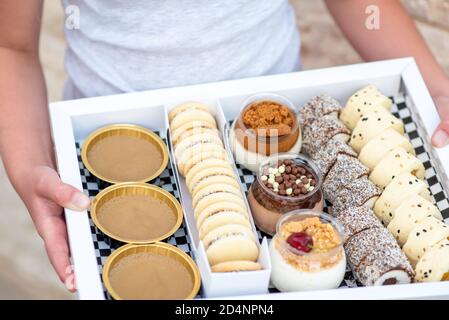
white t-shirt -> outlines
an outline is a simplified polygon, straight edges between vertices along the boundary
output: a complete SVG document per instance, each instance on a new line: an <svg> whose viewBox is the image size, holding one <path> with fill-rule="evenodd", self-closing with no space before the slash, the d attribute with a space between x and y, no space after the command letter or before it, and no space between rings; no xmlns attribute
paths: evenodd
<svg viewBox="0 0 449 320"><path fill-rule="evenodd" d="M293 8L287 0L87 0L62 0L64 8L75 5L79 14L79 29L65 28L67 43L65 63L69 79L66 85L64 97L68 99L202 83L295 71L299 69L300 41Z"/></svg>

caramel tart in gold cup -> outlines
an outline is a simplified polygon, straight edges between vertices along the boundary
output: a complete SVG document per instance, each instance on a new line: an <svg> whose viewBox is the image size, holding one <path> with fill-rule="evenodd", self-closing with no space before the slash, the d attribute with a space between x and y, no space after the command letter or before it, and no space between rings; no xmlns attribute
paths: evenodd
<svg viewBox="0 0 449 320"><path fill-rule="evenodd" d="M129 244L122 247L113 252L108 258L103 269L103 281L107 290L114 299L118 300L187 299L193 299L197 294L200 288L200 274L198 268L190 257L180 249L165 243L158 242L151 244L141 245Z"/></svg>
<svg viewBox="0 0 449 320"><path fill-rule="evenodd" d="M119 183L111 186L105 189L98 194L93 201L91 207L91 216L94 223L102 232L111 238L126 243L142 244L156 242L167 238L176 232L182 223L183 215L181 206L174 196L162 188L152 185L144 183Z"/></svg>
<svg viewBox="0 0 449 320"><path fill-rule="evenodd" d="M110 183L131 182L142 182L151 181L161 174L168 164L168 150L162 139L152 131L140 126L128 124L116 124L103 127L93 132L83 143L81 156L83 162L86 167L93 175L102 180Z"/></svg>

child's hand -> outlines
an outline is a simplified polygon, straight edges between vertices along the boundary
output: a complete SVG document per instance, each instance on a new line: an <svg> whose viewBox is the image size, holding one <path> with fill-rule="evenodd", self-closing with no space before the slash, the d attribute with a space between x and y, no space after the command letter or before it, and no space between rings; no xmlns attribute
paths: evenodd
<svg viewBox="0 0 449 320"><path fill-rule="evenodd" d="M438 108L441 120L440 124L435 131L432 137L432 144L436 147L440 148L445 146L449 144L449 90L446 95L442 95L434 97L434 101Z"/></svg>
<svg viewBox="0 0 449 320"><path fill-rule="evenodd" d="M74 274L70 267L69 251L66 227L62 209L63 207L79 211L84 210L89 207L90 202L88 197L74 187L64 183L60 179L57 173L53 168L44 166L35 166L27 175L28 189L24 190L18 190L22 197L33 220L39 234L44 241L46 250L50 260L54 268L60 279L66 286L69 291L75 291L74 280Z"/></svg>

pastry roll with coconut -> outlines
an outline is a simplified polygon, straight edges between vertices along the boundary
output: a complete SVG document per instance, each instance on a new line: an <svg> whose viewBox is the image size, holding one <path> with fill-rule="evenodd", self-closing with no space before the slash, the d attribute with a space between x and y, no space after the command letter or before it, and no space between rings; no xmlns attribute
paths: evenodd
<svg viewBox="0 0 449 320"><path fill-rule="evenodd" d="M331 139L321 148L315 153L311 157L319 169L323 177L327 176L328 172L335 163L339 155L344 155L355 158L357 157L357 155L350 146L343 142L337 140Z"/></svg>
<svg viewBox="0 0 449 320"><path fill-rule="evenodd" d="M356 127L357 122L368 112L373 110L377 110L382 108L388 111L390 110L392 103L391 99L385 96L373 85L369 85L355 92L348 100L345 107L340 114L340 119L346 126L352 130Z"/></svg>
<svg viewBox="0 0 449 320"><path fill-rule="evenodd" d="M442 221L442 216L437 207L428 200L418 195L412 195L403 201L396 209L394 213L394 217L388 225L388 230L394 235L400 246L404 245L412 229L423 220L428 217L434 217Z"/></svg>
<svg viewBox="0 0 449 320"><path fill-rule="evenodd" d="M449 237L449 226L435 217L428 217L423 220L419 223L412 229L406 242L403 248L404 252L411 261L412 265L416 265L416 264L424 255L430 248L440 241Z"/></svg>
<svg viewBox="0 0 449 320"><path fill-rule="evenodd" d="M353 149L360 154L361 149L370 141L374 138L382 133L386 130L393 129L400 134L404 134L404 126L401 120L395 117L389 112L383 109L368 111L358 122L352 133L350 144Z"/></svg>
<svg viewBox="0 0 449 320"><path fill-rule="evenodd" d="M360 163L357 158L356 158L342 154L337 156L337 160L334 165L330 170L325 179L323 185L323 189L325 196L329 201L334 202L336 199L339 190L351 182L364 176L368 176L369 171L367 167Z"/></svg>
<svg viewBox="0 0 449 320"><path fill-rule="evenodd" d="M404 284L412 282L414 271L406 257L397 244L394 238L383 226L382 228L370 228L357 233L347 241L345 248L348 258L355 276L365 286L398 284Z"/></svg>
<svg viewBox="0 0 449 320"><path fill-rule="evenodd" d="M212 230L204 237L203 242L209 262L212 267L217 264L225 262L239 260L252 261L256 261L259 255L259 249L256 243L255 233L250 229L244 226L237 224L227 224Z"/></svg>
<svg viewBox="0 0 449 320"><path fill-rule="evenodd" d="M314 97L304 104L302 108L300 108L299 113L301 120L304 124L310 124L314 120L321 117L326 116L330 116L337 119L342 107L338 101L326 94L322 94Z"/></svg>
<svg viewBox="0 0 449 320"><path fill-rule="evenodd" d="M335 118L330 116L326 116L314 119L311 123L304 126L303 131L303 149L307 154L311 155L315 153L322 148L322 146L332 139L340 141L345 143L349 140L350 136L350 132L342 122Z"/></svg>
<svg viewBox="0 0 449 320"><path fill-rule="evenodd" d="M371 208L360 206L362 207L349 207L339 213L336 217L338 221L342 224L347 241L357 234L368 229L377 228L384 228L380 222L374 214Z"/></svg>
<svg viewBox="0 0 449 320"><path fill-rule="evenodd" d="M425 199L430 201L431 197L428 186L424 181L420 180L407 171L395 177L388 185L387 185L379 199L375 202L374 211L377 217L382 221L386 227L394 217L396 208L407 198L414 195L419 195Z"/></svg>
<svg viewBox="0 0 449 320"><path fill-rule="evenodd" d="M358 158L361 162L371 170L373 170L378 163L392 150L398 147L401 147L409 153L415 155L415 151L409 140L405 136L400 134L393 129L387 129L379 135L367 143L361 150Z"/></svg>
<svg viewBox="0 0 449 320"><path fill-rule="evenodd" d="M449 239L444 239L436 244L427 251L419 261L416 266L415 271L416 273L415 280L419 282L430 282L445 281L449 281Z"/></svg>
<svg viewBox="0 0 449 320"><path fill-rule="evenodd" d="M333 204L330 209L333 215L338 216L340 212L347 208L356 207L365 207L369 209L373 208L376 202L382 193L380 189L365 176L356 179L339 189L334 198Z"/></svg>
<svg viewBox="0 0 449 320"><path fill-rule="evenodd" d="M389 152L376 166L372 171L369 178L377 185L382 188L386 187L394 177L399 175L404 172L408 172L419 179L423 179L425 175L425 169L421 161L401 147L397 147Z"/></svg>

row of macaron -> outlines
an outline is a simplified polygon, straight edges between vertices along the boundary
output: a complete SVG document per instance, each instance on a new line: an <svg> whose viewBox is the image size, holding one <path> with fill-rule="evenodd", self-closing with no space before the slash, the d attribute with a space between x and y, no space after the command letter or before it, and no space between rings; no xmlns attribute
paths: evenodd
<svg viewBox="0 0 449 320"><path fill-rule="evenodd" d="M250 214L244 199L238 179L225 149L214 118L207 106L194 102L182 104L174 108L169 114L169 119L175 158L179 173L183 176L192 200L192 207L200 240L202 241L213 272L249 271L262 269L257 261L259 254L258 241L251 225Z"/></svg>

